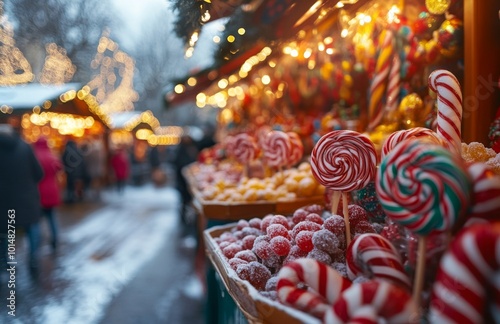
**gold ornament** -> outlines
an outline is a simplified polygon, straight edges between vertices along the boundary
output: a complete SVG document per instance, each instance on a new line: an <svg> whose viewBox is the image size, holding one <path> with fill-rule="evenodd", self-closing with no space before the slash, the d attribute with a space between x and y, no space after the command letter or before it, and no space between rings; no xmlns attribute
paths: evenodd
<svg viewBox="0 0 500 324"><path fill-rule="evenodd" d="M427 10L432 14L439 15L444 14L448 9L451 3L451 0L426 0L425 2Z"/></svg>
<svg viewBox="0 0 500 324"><path fill-rule="evenodd" d="M411 93L403 98L400 104L399 109L400 119L403 124L403 128L407 129L419 126L424 126L425 118L428 114L427 109L424 109L424 105L422 99L415 93Z"/></svg>

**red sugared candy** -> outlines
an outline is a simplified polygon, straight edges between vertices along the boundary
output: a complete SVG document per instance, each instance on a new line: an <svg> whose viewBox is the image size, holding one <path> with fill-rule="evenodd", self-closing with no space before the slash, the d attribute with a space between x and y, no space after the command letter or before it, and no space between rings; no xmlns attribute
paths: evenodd
<svg viewBox="0 0 500 324"><path fill-rule="evenodd" d="M248 221L250 227L255 228L259 230L261 229L261 221L263 221L259 218L253 218Z"/></svg>
<svg viewBox="0 0 500 324"><path fill-rule="evenodd" d="M271 221L274 216L272 215L267 215L261 220L260 229L262 232L266 233L267 228L271 223Z"/></svg>
<svg viewBox="0 0 500 324"><path fill-rule="evenodd" d="M328 230L327 229L323 229L314 233L312 238L312 242L315 248L323 251L329 254L337 254L339 247L339 241L338 237ZM320 261L322 260L317 260Z"/></svg>
<svg viewBox="0 0 500 324"><path fill-rule="evenodd" d="M270 244L273 251L279 256L284 256L288 255L291 247L291 245L290 241L286 238L282 236L278 236L271 239Z"/></svg>
<svg viewBox="0 0 500 324"><path fill-rule="evenodd" d="M228 262L232 269L236 271L239 265L243 264L247 264L248 262L248 261L238 258L233 258L228 261Z"/></svg>
<svg viewBox="0 0 500 324"><path fill-rule="evenodd" d="M332 263L332 259L330 255L326 252L316 248L314 248L308 253L307 257L313 259L314 259L327 265L329 265Z"/></svg>
<svg viewBox="0 0 500 324"><path fill-rule="evenodd" d="M302 231L310 231L314 232L319 230L321 229L321 225L318 224L313 222L309 221L306 220L297 224L292 230L293 236L294 239L297 235L299 233Z"/></svg>
<svg viewBox="0 0 500 324"><path fill-rule="evenodd" d="M309 205L303 208L310 213L315 213L321 215L324 209L324 207L318 204L312 204L314 205Z"/></svg>
<svg viewBox="0 0 500 324"><path fill-rule="evenodd" d="M359 222L364 221L369 222L368 215L365 209L358 205L351 204L353 205L348 205L349 217L350 226L352 227L356 227Z"/></svg>
<svg viewBox="0 0 500 324"><path fill-rule="evenodd" d="M287 238L288 238L288 229L284 226L281 224L272 224L267 227L267 234L271 239L275 237L280 236Z"/></svg>
<svg viewBox="0 0 500 324"><path fill-rule="evenodd" d="M244 220L245 219L240 219L237 224L237 228L238 230L242 230L244 227L248 227L249 225L248 221Z"/></svg>
<svg viewBox="0 0 500 324"><path fill-rule="evenodd" d="M248 262L257 261L257 257L256 256L252 251L248 250L243 250L235 254L234 258L238 258L244 260Z"/></svg>
<svg viewBox="0 0 500 324"><path fill-rule="evenodd" d="M246 235L242 240L242 248L246 250L250 250L253 248L256 237L255 235Z"/></svg>
<svg viewBox="0 0 500 324"><path fill-rule="evenodd" d="M321 225L325 222L324 221L321 216L316 213L311 213L306 217L306 221L310 221L318 224Z"/></svg>
<svg viewBox="0 0 500 324"><path fill-rule="evenodd" d="M232 243L226 247L222 250L223 254L229 259L233 258L238 252L242 251L242 247L240 244L236 243Z"/></svg>
<svg viewBox="0 0 500 324"><path fill-rule="evenodd" d="M375 233L375 231L372 225L367 221L360 221L359 224L358 222L354 228L354 233L357 234L371 233Z"/></svg>
<svg viewBox="0 0 500 324"><path fill-rule="evenodd" d="M296 224L306 220L306 218L309 214L309 212L304 209L300 208L294 212L294 213L292 217L293 222Z"/></svg>
<svg viewBox="0 0 500 324"><path fill-rule="evenodd" d="M275 215L271 218L270 223L270 225L275 224L279 224L283 225L286 229L290 229L288 220L285 216L279 215Z"/></svg>
<svg viewBox="0 0 500 324"><path fill-rule="evenodd" d="M312 239L314 232L312 231L305 230L298 233L295 238L295 241L298 247L302 250L306 252L310 252L313 248L314 246L312 242Z"/></svg>
<svg viewBox="0 0 500 324"><path fill-rule="evenodd" d="M263 242L258 242L256 241L252 250L259 258L263 259L267 259L274 255L274 252L273 252L269 242L261 241Z"/></svg>

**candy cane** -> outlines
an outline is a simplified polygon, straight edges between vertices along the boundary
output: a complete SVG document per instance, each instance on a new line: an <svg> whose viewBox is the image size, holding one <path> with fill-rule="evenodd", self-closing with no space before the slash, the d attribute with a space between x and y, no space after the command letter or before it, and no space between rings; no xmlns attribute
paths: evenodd
<svg viewBox="0 0 500 324"><path fill-rule="evenodd" d="M383 159L396 145L405 140L411 138L418 138L425 137L435 142L440 145L441 141L435 132L427 128L421 127L416 127L406 130L401 130L394 132L390 135L387 138L384 142L381 153L381 159Z"/></svg>
<svg viewBox="0 0 500 324"><path fill-rule="evenodd" d="M391 31L383 30L380 35L379 39L381 44L379 53L376 64L375 71L369 91L369 122L368 129L372 130L381 123L383 117L382 100L386 90L386 80L389 74L391 62L390 59L394 52L393 43L393 35Z"/></svg>
<svg viewBox="0 0 500 324"><path fill-rule="evenodd" d="M372 280L354 285L342 292L341 296L331 308L326 311L324 318L324 323L332 324L347 323L407 323L418 322L419 315L418 308L407 291L398 286L385 281Z"/></svg>
<svg viewBox="0 0 500 324"><path fill-rule="evenodd" d="M302 258L289 263L279 271L278 276L277 290L279 300L284 303L311 314L322 318L325 312L338 298L341 292L348 288L352 284L348 280L342 277L337 271L330 267L313 259ZM305 283L310 289L297 288L298 283Z"/></svg>
<svg viewBox="0 0 500 324"><path fill-rule="evenodd" d="M399 94L401 86L400 79L401 65L401 61L398 54L396 53L393 58L392 66L391 66L389 74L389 79L387 93L387 97L386 110L389 112L393 112L397 110L399 102Z"/></svg>
<svg viewBox="0 0 500 324"><path fill-rule="evenodd" d="M488 169L487 165L483 163L474 163L469 166L467 170L472 179L473 186L472 189L472 194L471 211L469 217L473 217L489 219L494 219L500 217L500 176L496 175L492 170Z"/></svg>
<svg viewBox="0 0 500 324"><path fill-rule="evenodd" d="M449 148L455 150L459 155L461 151L461 133L462 111L462 94L459 83L455 76L450 72L446 70L436 70L430 74L428 81L429 87L431 90L437 93L437 133L449 147Z"/></svg>
<svg viewBox="0 0 500 324"><path fill-rule="evenodd" d="M357 236L351 243L348 248L346 253L347 269L348 276L352 280L365 273L362 269L367 268L374 278L387 280L400 285L405 288L410 289L411 285L408 276L405 271L398 252L392 244L386 239L379 234L368 233Z"/></svg>
<svg viewBox="0 0 500 324"><path fill-rule="evenodd" d="M485 224L477 224L463 230L452 242L447 252L443 255L433 287L431 298L429 316L430 323L483 323L485 309L490 300L493 304L492 316L495 323L500 323L500 285L498 280L500 273L500 222Z"/></svg>

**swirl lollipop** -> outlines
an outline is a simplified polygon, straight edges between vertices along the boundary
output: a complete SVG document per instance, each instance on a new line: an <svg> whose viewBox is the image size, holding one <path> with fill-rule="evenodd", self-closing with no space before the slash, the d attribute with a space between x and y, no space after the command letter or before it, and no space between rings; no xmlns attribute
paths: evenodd
<svg viewBox="0 0 500 324"><path fill-rule="evenodd" d="M425 263L426 236L434 231L445 231L450 230L459 218L463 216L469 207L470 195L470 180L461 159L448 151L443 147L422 139L409 139L399 144L382 160L377 174L376 191L386 215L419 236L419 252L417 264L417 272L414 287L414 297L418 304L423 282L423 274Z"/></svg>
<svg viewBox="0 0 500 324"><path fill-rule="evenodd" d="M449 148L455 150L459 155L461 150L461 132L462 110L462 95L459 82L453 74L446 70L436 70L430 74L428 81L429 87L433 92L437 93L437 133L449 147Z"/></svg>
<svg viewBox="0 0 500 324"><path fill-rule="evenodd" d="M224 139L224 146L223 144L226 154L226 156L230 157L234 157L235 140L235 136L229 135Z"/></svg>
<svg viewBox="0 0 500 324"><path fill-rule="evenodd" d="M341 192L343 201L347 243L349 244L350 240L350 230L347 205L348 206L346 193L354 190L358 190L364 187L374 178L376 171L376 152L373 144L368 137L354 131L346 130L337 130L326 134L317 142L311 154L311 171L319 183L334 190L332 202L332 214L336 214Z"/></svg>
<svg viewBox="0 0 500 324"><path fill-rule="evenodd" d="M291 153L289 157L288 158L288 163L290 166L294 165L299 162L302 158L304 152L304 148L301 140L297 133L293 132L286 132L289 137L291 145Z"/></svg>
<svg viewBox="0 0 500 324"><path fill-rule="evenodd" d="M421 127L416 127L406 130L400 130L395 132L388 136L383 145L381 153L381 160L398 144L406 139L413 138L418 138L425 137L433 141L437 144L441 144L441 141L435 132L427 128Z"/></svg>
<svg viewBox="0 0 500 324"><path fill-rule="evenodd" d="M265 142L265 149L264 153L265 159L267 164L272 167L276 167L280 168L286 164L291 153L292 149L289 136L285 132L279 131L272 131L267 134Z"/></svg>
<svg viewBox="0 0 500 324"><path fill-rule="evenodd" d="M234 143L233 154L236 160L245 166L245 174L248 175L247 165L250 161L254 160L257 154L257 146L255 141L253 137L248 134L244 133L240 133L234 137Z"/></svg>

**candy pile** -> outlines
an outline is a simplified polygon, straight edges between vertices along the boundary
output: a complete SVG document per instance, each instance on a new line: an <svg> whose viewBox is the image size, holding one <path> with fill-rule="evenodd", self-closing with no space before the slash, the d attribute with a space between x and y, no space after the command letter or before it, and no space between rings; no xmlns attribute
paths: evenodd
<svg viewBox="0 0 500 324"><path fill-rule="evenodd" d="M203 186L202 195L203 199L209 201L236 202L273 201L280 201L293 200L297 198L306 197L321 196L324 194L325 188L316 181L311 173L309 163L303 162L296 168L291 168L262 179L242 177L239 181L225 181L224 177L220 177L217 182L213 183L198 184Z"/></svg>
<svg viewBox="0 0 500 324"><path fill-rule="evenodd" d="M270 215L264 217L238 221L237 226L230 231L225 232L215 239L230 265L242 279L248 280L256 289L271 292L267 295L275 296L274 278L269 284L268 282L283 266L299 258L307 257L332 266L346 277L348 276L345 261L347 247L346 243L344 219L338 215L332 215L320 205L309 205L295 211L292 216ZM349 205L350 215L350 225L353 230L352 237L365 233L374 233L383 229L380 225L369 224L366 212L359 205Z"/></svg>

